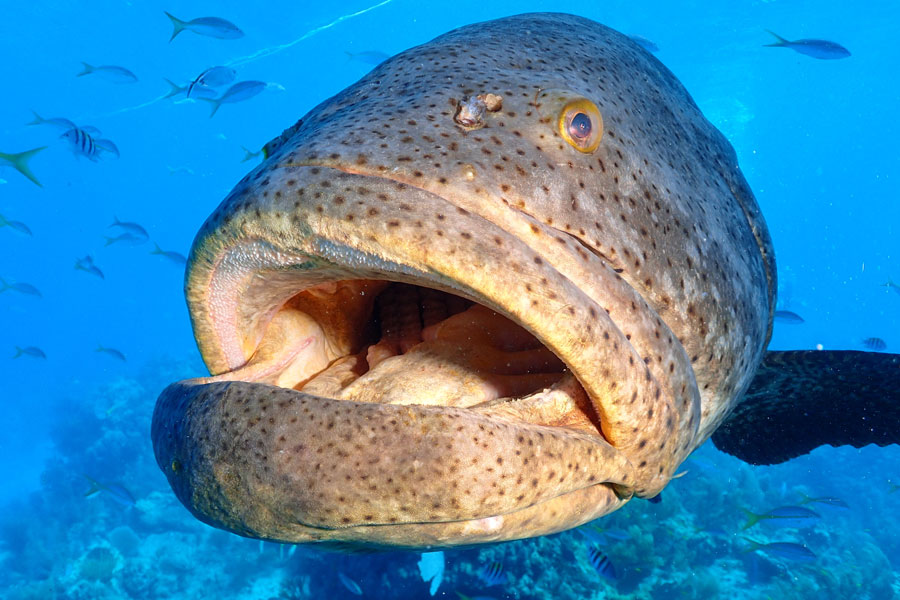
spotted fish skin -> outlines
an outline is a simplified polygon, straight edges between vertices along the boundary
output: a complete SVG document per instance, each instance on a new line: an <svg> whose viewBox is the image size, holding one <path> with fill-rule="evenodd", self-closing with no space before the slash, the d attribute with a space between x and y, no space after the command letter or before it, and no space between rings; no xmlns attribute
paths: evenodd
<svg viewBox="0 0 900 600"><path fill-rule="evenodd" d="M625 36L587 19L561 14L529 14L464 27L391 58L354 85L318 106L265 148L268 159L243 179L199 231L190 259L186 289L197 342L212 373L227 376L251 362L271 316L296 292L324 282L352 279L403 281L449 291L490 307L526 328L565 362L586 392L598 442L609 443L617 467L594 472L595 480L556 491L553 523L534 521L543 501L506 492L508 481L495 475L483 511L451 512L400 531L379 518L374 529L360 515L360 505L388 506L408 488L380 487L315 522L294 518L316 531L298 533L274 517L248 525L241 515L268 513L245 494L258 474L275 504L293 499L259 460L228 467L233 451L212 452L213 444L177 438L169 425L199 406L197 421L221 430L208 415L225 411L222 399L198 381L171 386L161 397L153 422L158 461L186 505L206 521L249 535L296 541L336 539L407 546L448 545L524 537L572 527L620 506L632 494L652 498L665 486L683 459L715 430L748 385L769 340L774 309L775 265L768 231L728 142L703 116L675 77L658 61ZM557 105L580 97L595 102L603 118L603 139L592 153L578 152L557 130ZM456 106L479 93L500 95L503 109L485 114L482 129L464 129L453 121ZM541 459L522 468L572 481L586 468L572 429L559 427L560 436L574 436L565 466ZM339 315L323 323L335 359L358 343ZM526 422L538 429L553 420L511 405L487 415L498 423ZM602 501L588 515L579 496L605 485L620 501ZM423 488L445 488L450 476L434 463L425 468ZM242 482L229 487L216 482L216 465ZM351 404L356 419L341 426L346 432L369 424ZM504 522L488 537L480 527L492 517ZM277 422L286 414L265 403L267 414ZM334 490L324 483L315 492L327 497ZM420 438L396 436L398 446ZM210 489L227 490L213 502ZM350 478L367 473L361 465Z"/></svg>

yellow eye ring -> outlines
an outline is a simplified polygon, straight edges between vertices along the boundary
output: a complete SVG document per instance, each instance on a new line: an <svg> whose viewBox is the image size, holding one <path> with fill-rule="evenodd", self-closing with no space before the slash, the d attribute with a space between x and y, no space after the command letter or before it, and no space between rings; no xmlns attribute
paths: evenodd
<svg viewBox="0 0 900 600"><path fill-rule="evenodd" d="M593 102L584 98L570 100L560 111L558 119L558 129L560 134L569 144L582 153L591 153L599 146L603 132L603 120L598 108Z"/></svg>

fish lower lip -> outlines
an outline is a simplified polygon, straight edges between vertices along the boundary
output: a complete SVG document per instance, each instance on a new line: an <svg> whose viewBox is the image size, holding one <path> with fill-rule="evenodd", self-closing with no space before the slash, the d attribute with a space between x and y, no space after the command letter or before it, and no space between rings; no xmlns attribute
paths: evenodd
<svg viewBox="0 0 900 600"><path fill-rule="evenodd" d="M172 385L162 393L153 416L152 434L157 460L180 500L201 520L242 535L286 542L341 541L367 545L418 548L498 541L555 532L572 526L573 516L583 522L616 509L632 495L621 475L630 471L626 460L601 438L553 427L542 427L460 408L349 402L316 397L302 392L255 383L186 381ZM583 461L576 470L569 468L574 455ZM505 489L500 494L494 484L504 478Z"/></svg>

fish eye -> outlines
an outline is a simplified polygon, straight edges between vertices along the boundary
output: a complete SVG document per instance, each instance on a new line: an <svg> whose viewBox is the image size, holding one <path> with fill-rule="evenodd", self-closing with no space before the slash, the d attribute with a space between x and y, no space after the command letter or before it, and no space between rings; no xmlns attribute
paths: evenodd
<svg viewBox="0 0 900 600"><path fill-rule="evenodd" d="M178 473L182 470L181 463L176 459L174 460L173 460L171 464L171 468L174 473Z"/></svg>
<svg viewBox="0 0 900 600"><path fill-rule="evenodd" d="M602 137L603 127L602 118L598 109L594 103L584 98L580 98L568 102L560 112L558 125L560 133L565 140L578 151L585 153L591 153L598 147Z"/></svg>
<svg viewBox="0 0 900 600"><path fill-rule="evenodd" d="M590 135L592 127L591 124L590 117L583 112L579 112L574 115L569 123L568 130L571 137L579 141L587 139Z"/></svg>

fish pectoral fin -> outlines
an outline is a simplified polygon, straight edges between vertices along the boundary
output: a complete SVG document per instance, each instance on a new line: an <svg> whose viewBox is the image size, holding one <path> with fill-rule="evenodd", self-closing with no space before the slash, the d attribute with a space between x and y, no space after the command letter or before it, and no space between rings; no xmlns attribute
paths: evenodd
<svg viewBox="0 0 900 600"><path fill-rule="evenodd" d="M776 464L807 453L821 445L862 447L869 444L886 445L900 443L900 354L851 351L787 351L767 353L744 398L712 437L717 448L752 464Z"/></svg>

